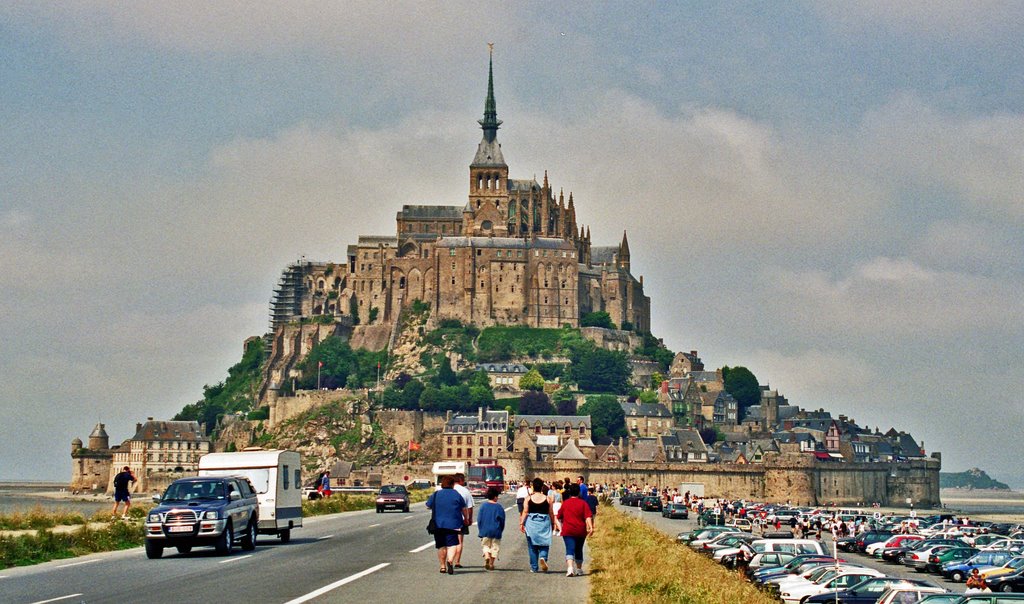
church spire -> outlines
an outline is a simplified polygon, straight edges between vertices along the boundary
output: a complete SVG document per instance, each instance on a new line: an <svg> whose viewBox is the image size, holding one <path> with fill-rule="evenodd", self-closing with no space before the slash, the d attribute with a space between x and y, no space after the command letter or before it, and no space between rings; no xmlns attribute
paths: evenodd
<svg viewBox="0 0 1024 604"><path fill-rule="evenodd" d="M488 43L489 51L489 68L487 97L485 103L484 118L478 121L484 133L485 140L492 143L496 137L496 133L502 122L497 119L496 104L494 95L493 76L493 43Z"/></svg>

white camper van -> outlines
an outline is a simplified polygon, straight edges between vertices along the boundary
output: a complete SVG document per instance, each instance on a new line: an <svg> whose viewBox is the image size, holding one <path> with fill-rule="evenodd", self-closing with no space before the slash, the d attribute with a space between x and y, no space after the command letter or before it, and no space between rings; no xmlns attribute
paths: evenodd
<svg viewBox="0 0 1024 604"><path fill-rule="evenodd" d="M435 483L438 489L440 488L440 476L453 475L460 473L467 474L468 464L463 461L442 461L433 463L432 470Z"/></svg>
<svg viewBox="0 0 1024 604"><path fill-rule="evenodd" d="M247 477L256 490L259 503L259 534L277 534L283 543L290 541L291 529L302 526L302 501L301 456L298 452L281 450L265 450L255 446L239 452L210 453L201 457L199 463L199 476L226 476L241 475Z"/></svg>

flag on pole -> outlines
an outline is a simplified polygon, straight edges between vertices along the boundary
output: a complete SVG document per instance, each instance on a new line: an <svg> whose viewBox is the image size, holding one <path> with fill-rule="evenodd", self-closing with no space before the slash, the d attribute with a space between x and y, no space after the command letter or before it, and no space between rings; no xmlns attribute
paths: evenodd
<svg viewBox="0 0 1024 604"><path fill-rule="evenodd" d="M421 445L419 443L410 440L408 445L409 451L417 451L421 449Z"/></svg>
<svg viewBox="0 0 1024 604"><path fill-rule="evenodd" d="M323 364L323 362L322 361L318 361L318 369L322 368Z"/></svg>

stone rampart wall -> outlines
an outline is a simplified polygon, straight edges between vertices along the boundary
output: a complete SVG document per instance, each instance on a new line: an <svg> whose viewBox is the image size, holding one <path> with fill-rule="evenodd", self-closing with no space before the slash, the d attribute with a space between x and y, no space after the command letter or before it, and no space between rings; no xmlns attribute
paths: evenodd
<svg viewBox="0 0 1024 604"><path fill-rule="evenodd" d="M713 464L615 463L576 461L558 461L538 462L519 457L503 461L510 480L539 476L547 480L584 475L590 482L611 484L646 485L670 488L681 483L700 483L705 485L705 493L707 497L742 498L781 503L788 502L801 505L869 505L876 502L885 505L906 505L906 497L912 498L914 505L939 506L938 476L941 464L936 460L918 460L896 464L816 462L803 456L780 456L763 464Z"/></svg>
<svg viewBox="0 0 1024 604"><path fill-rule="evenodd" d="M339 390L299 391L292 397L275 397L269 401L269 418L267 422L267 427L276 427L281 423L306 411L329 403L354 398L357 393L347 389L337 389Z"/></svg>

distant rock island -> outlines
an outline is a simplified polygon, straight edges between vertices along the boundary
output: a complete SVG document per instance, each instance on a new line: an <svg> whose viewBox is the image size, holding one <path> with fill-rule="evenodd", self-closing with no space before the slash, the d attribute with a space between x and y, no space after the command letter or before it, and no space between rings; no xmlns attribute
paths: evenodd
<svg viewBox="0 0 1024 604"><path fill-rule="evenodd" d="M988 476L986 472L978 468L972 468L964 472L955 473L945 472L940 472L940 488L984 489L1001 490L1010 490L1009 486Z"/></svg>

